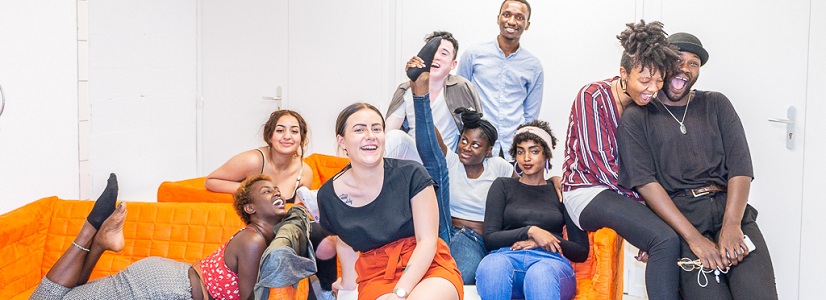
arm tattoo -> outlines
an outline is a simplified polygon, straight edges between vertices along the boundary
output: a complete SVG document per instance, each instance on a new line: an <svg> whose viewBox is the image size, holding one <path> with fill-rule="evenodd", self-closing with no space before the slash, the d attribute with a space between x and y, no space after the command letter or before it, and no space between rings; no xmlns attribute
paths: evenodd
<svg viewBox="0 0 826 300"><path fill-rule="evenodd" d="M403 273L404 273L408 271L408 270L411 266L412 265L408 265L404 268Z"/></svg>
<svg viewBox="0 0 826 300"><path fill-rule="evenodd" d="M341 194L340 196L339 194L339 199L344 202L344 203L348 205L352 205L353 202L352 199L349 198L348 194Z"/></svg>

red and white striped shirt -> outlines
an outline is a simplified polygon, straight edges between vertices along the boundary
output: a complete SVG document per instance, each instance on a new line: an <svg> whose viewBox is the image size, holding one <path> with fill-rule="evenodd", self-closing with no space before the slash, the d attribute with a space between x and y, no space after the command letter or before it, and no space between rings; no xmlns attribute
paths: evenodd
<svg viewBox="0 0 826 300"><path fill-rule="evenodd" d="M565 154L565 161L562 168L563 172L562 185L563 191L570 191L581 187L604 186L621 194L637 200L642 200L636 192L618 186L618 150L616 133L620 117L619 107L611 94L611 82L619 77L615 77L586 85L581 89L572 106L567 132Z"/></svg>

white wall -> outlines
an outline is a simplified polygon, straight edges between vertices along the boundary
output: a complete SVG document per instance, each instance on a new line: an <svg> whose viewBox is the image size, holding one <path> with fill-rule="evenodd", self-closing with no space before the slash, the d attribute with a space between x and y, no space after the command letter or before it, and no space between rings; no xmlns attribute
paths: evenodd
<svg viewBox="0 0 826 300"><path fill-rule="evenodd" d="M0 4L0 82L5 93L6 103L4 114L0 115L0 196L0 214L46 196L56 195L68 198L77 198L79 189L78 176L77 55L76 5L74 1L14 1L2 0Z"/></svg>
<svg viewBox="0 0 826 300"><path fill-rule="evenodd" d="M394 46L392 20L395 7L391 1L379 0L349 0L316 2L310 1L290 1L289 8L289 96L285 103L287 108L299 111L308 123L311 131L311 141L308 152L335 154L336 149L334 127L336 116L344 107L355 102L368 102L380 108L383 102L388 101L396 84L389 75L390 71L404 66L387 65Z"/></svg>
<svg viewBox="0 0 826 300"><path fill-rule="evenodd" d="M118 173L120 185L120 198L132 201L155 201L158 185L165 180L179 180L196 176L196 128L195 124L196 92L196 1L133 1L119 0L115 1L95 1L89 3L89 81L92 113L91 160L93 198L101 191L110 172Z"/></svg>

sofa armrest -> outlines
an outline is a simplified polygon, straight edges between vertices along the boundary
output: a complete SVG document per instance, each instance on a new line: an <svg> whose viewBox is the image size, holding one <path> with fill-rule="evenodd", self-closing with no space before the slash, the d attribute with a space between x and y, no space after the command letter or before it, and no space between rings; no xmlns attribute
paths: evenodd
<svg viewBox="0 0 826 300"><path fill-rule="evenodd" d="M231 194L211 192L205 188L204 184L206 177L199 177L175 182L165 181L159 186L157 194L157 202L193 203L232 203L233 199Z"/></svg>
<svg viewBox="0 0 826 300"><path fill-rule="evenodd" d="M41 271L46 233L53 204L58 199L55 197L48 197L36 201L0 216L0 261L0 295L0 299L8 299L26 291L38 283L42 276Z"/></svg>
<svg viewBox="0 0 826 300"><path fill-rule="evenodd" d="M595 232L588 232L591 246L591 251L587 260L582 263L573 263L574 268L577 278L577 293L575 299L622 299L623 287L623 254L622 250L623 240L616 232L609 228L603 228Z"/></svg>

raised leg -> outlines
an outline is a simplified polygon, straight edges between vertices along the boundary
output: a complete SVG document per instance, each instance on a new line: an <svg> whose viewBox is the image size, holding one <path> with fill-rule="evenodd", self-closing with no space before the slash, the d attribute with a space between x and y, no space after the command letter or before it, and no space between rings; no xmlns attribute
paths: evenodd
<svg viewBox="0 0 826 300"><path fill-rule="evenodd" d="M79 283L87 264L92 264L92 269L103 250L96 249L96 257L91 257L93 245L97 234L103 223L110 219L115 209L115 203L117 199L118 189L117 179L114 174L110 174L106 187L101 195L97 200L92 210L80 230L73 243L63 254L48 272L46 277L53 282L62 286L70 288L75 286ZM123 242L121 241L120 249L123 247ZM88 262L89 258L95 258ZM84 276L88 279L88 275Z"/></svg>
<svg viewBox="0 0 826 300"><path fill-rule="evenodd" d="M122 202L111 216L104 221L91 246L90 251L85 260L78 281L77 286L87 282L95 266L103 252L107 250L119 252L123 249L124 245L123 226L127 213L125 203Z"/></svg>

